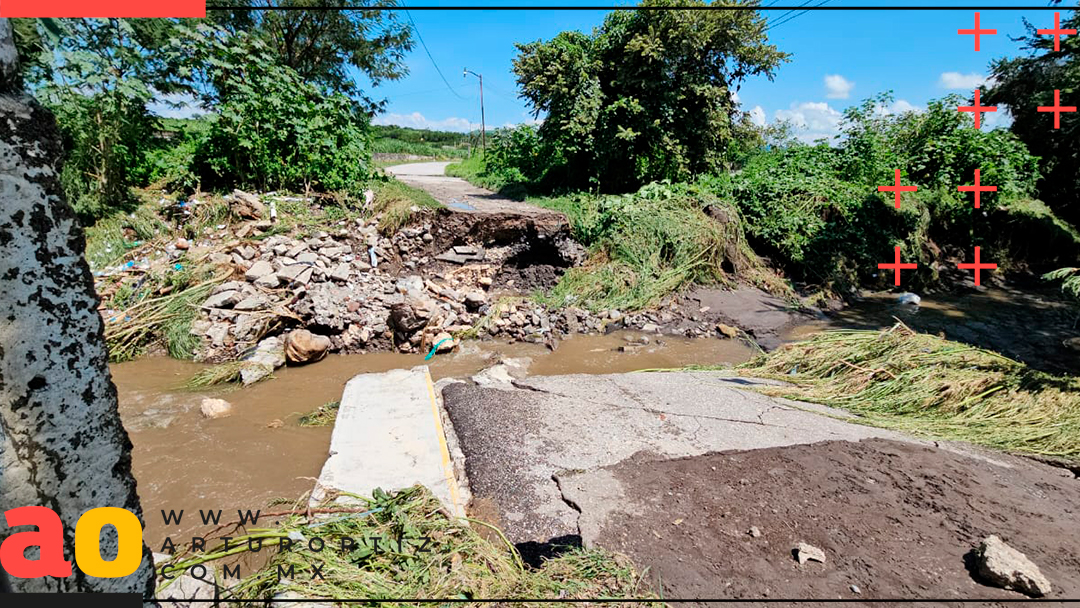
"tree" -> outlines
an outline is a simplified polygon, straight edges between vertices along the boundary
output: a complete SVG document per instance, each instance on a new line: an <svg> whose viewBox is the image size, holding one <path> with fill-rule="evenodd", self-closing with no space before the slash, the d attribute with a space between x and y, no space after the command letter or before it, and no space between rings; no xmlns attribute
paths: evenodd
<svg viewBox="0 0 1080 608"><path fill-rule="evenodd" d="M1055 129L1053 115L1038 111L1038 106L1054 106L1054 90L1060 90L1061 106L1080 106L1080 90L1075 86L1080 79L1080 37L1063 35L1060 40L1060 50L1054 51L1054 37L1037 34L1036 30L1049 24L1036 26L1024 20L1028 32L1019 39L1030 52L1028 56L996 60L991 65L993 82L983 96L985 104L1004 106L1013 117L1012 130L1028 147L1031 152L1042 159L1043 176L1039 183L1039 196L1063 218L1075 224L1080 222L1080 206L1077 194L1080 190L1080 113L1061 113L1060 129ZM1080 16L1075 11L1063 20L1061 28L1080 29Z"/></svg>
<svg viewBox="0 0 1080 608"><path fill-rule="evenodd" d="M394 11L366 9L346 10L295 10L310 6L314 9L326 4L320 0L228 0L216 4L223 6L251 6L284 7L293 10L230 10L208 11L208 18L235 33L246 31L262 39L276 55L282 64L295 70L303 80L360 99L370 111L381 110L386 100L376 101L361 93L349 70L358 70L376 86L385 80L396 80L408 74L404 59L413 46L410 28L399 21ZM398 6L397 0L377 0L366 4L372 7Z"/></svg>
<svg viewBox="0 0 1080 608"><path fill-rule="evenodd" d="M88 224L117 210L122 210L135 203L130 192L132 168L138 165L159 125L145 105L158 94L181 90L183 85L177 82L163 50L176 33L176 22L158 19L77 18L54 20L55 30L47 33L40 20L26 18L17 24L17 42L21 58L29 65L23 71L34 94L57 115L66 154L61 181L68 197L83 222Z"/></svg>
<svg viewBox="0 0 1080 608"><path fill-rule="evenodd" d="M131 443L118 415L116 390L109 373L101 318L91 273L83 257L84 237L71 207L65 201L58 178L62 150L52 114L24 92L9 20L0 18L0 210L0 367L0 511L26 506L45 506L57 512L64 526L65 559L72 562L75 524L84 511L105 506L126 508L142 519L142 511L131 470ZM150 598L154 588L153 565L150 549L143 544L143 559L135 574L109 580L89 577L74 566L68 578L11 579L16 592L134 592ZM101 533L102 555L116 555L117 545L116 529L106 526ZM0 531L0 542L13 531L5 526Z"/></svg>
<svg viewBox="0 0 1080 608"><path fill-rule="evenodd" d="M631 190L650 180L680 180L721 169L730 143L743 135L740 130L750 128L743 122L733 95L747 77L760 74L772 79L775 69L788 56L767 43L764 18L755 11L641 10L612 12L592 35L565 31L550 41L519 44L513 67L522 95L533 107L535 117L546 115L539 132L556 166L556 174L569 186L582 186L588 181L610 191ZM706 0L644 0L640 5L643 10L677 6L708 6Z"/></svg>

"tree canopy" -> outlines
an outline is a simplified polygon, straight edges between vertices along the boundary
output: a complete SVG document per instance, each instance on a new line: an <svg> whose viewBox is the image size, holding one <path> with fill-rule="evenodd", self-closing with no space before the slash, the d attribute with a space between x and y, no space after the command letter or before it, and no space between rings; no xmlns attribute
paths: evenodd
<svg viewBox="0 0 1080 608"><path fill-rule="evenodd" d="M738 137L740 113L733 95L748 76L763 75L771 79L776 68L789 56L766 42L765 19L755 11L639 10L612 12L594 33L562 32L551 40L519 44L513 67L522 95L532 106L535 116L545 118L538 131L552 161L549 178L580 186L591 184L606 190L630 190L646 182L665 178L675 180L721 168L729 145ZM709 5L705 0L643 0L641 8Z"/></svg>
<svg viewBox="0 0 1080 608"><path fill-rule="evenodd" d="M1020 38L1029 54L1025 56L995 60L991 66L993 81L983 99L986 104L1004 106L1013 118L1012 130L1042 162L1043 178L1039 184L1039 196L1064 218L1075 224L1080 220L1080 207L1077 203L1077 193L1080 189L1080 116L1076 113L1061 113L1060 129L1055 129L1053 114L1038 111L1038 106L1055 106L1054 91L1059 89L1062 106L1080 106L1080 92L1075 85L1080 79L1080 39L1076 36L1061 36L1059 51L1054 51L1054 37L1037 34L1036 30L1047 25L1036 26L1026 21L1027 34ZM1062 21L1061 28L1080 29L1080 17L1076 12Z"/></svg>

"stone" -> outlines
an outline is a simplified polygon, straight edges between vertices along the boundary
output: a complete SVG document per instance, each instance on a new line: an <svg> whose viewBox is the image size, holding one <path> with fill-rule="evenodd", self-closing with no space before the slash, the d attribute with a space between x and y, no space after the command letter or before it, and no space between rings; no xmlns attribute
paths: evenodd
<svg viewBox="0 0 1080 608"><path fill-rule="evenodd" d="M485 276L478 278L478 282L481 286L488 287L493 284L493 278Z"/></svg>
<svg viewBox="0 0 1080 608"><path fill-rule="evenodd" d="M1008 545L996 535L991 535L982 541L977 551L977 573L987 582L1006 589L1018 591L1033 597L1041 597L1051 593L1051 585L1036 565L1021 552Z"/></svg>
<svg viewBox="0 0 1080 608"><path fill-rule="evenodd" d="M239 302L234 306L234 310L247 311L259 310L263 308L267 305L265 298L258 296L251 296L246 298L245 298Z"/></svg>
<svg viewBox="0 0 1080 608"><path fill-rule="evenodd" d="M474 290L465 294L465 304L467 309L471 312L475 312L487 302L487 298L485 293L478 290Z"/></svg>
<svg viewBox="0 0 1080 608"><path fill-rule="evenodd" d="M616 309L611 309L613 310L608 311L607 316L611 321L619 321L624 316L621 312Z"/></svg>
<svg viewBox="0 0 1080 608"><path fill-rule="evenodd" d="M649 322L642 325L641 328L642 331L652 333L660 333L660 327L654 323Z"/></svg>
<svg viewBox="0 0 1080 608"><path fill-rule="evenodd" d="M255 286L272 289L279 287L281 285L282 279L280 275L275 273L271 273L260 277L254 281Z"/></svg>
<svg viewBox="0 0 1080 608"><path fill-rule="evenodd" d="M266 213L266 209L257 196L238 190L234 190L229 204L231 212L236 216L247 219L261 219Z"/></svg>
<svg viewBox="0 0 1080 608"><path fill-rule="evenodd" d="M200 405L200 413L204 418L213 419L226 417L232 414L232 404L222 399L208 398L204 398Z"/></svg>
<svg viewBox="0 0 1080 608"><path fill-rule="evenodd" d="M319 258L318 254L311 252L305 252L300 254L295 258L298 263L307 264L314 264Z"/></svg>
<svg viewBox="0 0 1080 608"><path fill-rule="evenodd" d="M245 279L250 282L254 282L261 277L268 275L274 272L274 268L269 262L260 260L251 265L245 273Z"/></svg>
<svg viewBox="0 0 1080 608"><path fill-rule="evenodd" d="M907 293L900 294L897 299L897 303L903 305L912 305L917 306L921 303L921 298L917 294L906 292Z"/></svg>
<svg viewBox="0 0 1080 608"><path fill-rule="evenodd" d="M433 339L433 345L435 345L436 353L444 353L452 351L458 344L458 340L454 339L449 332L441 332Z"/></svg>
<svg viewBox="0 0 1080 608"><path fill-rule="evenodd" d="M330 337L314 334L305 329L298 329L287 334L285 341L285 357L288 362L300 364L314 362L322 359L327 353L331 345Z"/></svg>
<svg viewBox="0 0 1080 608"><path fill-rule="evenodd" d="M240 256L246 260L252 260L256 255L256 251L253 247L247 246L241 246L235 250Z"/></svg>
<svg viewBox="0 0 1080 608"><path fill-rule="evenodd" d="M210 342L212 346L219 347L224 345L230 330L229 323L223 322L215 323L207 330L205 335Z"/></svg>
<svg viewBox="0 0 1080 608"><path fill-rule="evenodd" d="M342 282L346 282L349 280L351 273L351 269L349 264L343 263L336 266L330 270L329 275L332 280Z"/></svg>
<svg viewBox="0 0 1080 608"><path fill-rule="evenodd" d="M738 329L723 323L718 323L716 326L717 331L722 335L727 338L734 339L738 338L739 334Z"/></svg>
<svg viewBox="0 0 1080 608"><path fill-rule="evenodd" d="M759 529L755 526L751 526L747 533L753 538L757 538L761 536L761 533Z"/></svg>
<svg viewBox="0 0 1080 608"><path fill-rule="evenodd" d="M203 307L212 308L233 308L241 299L241 294L237 291L226 291L211 296L203 302Z"/></svg>
<svg viewBox="0 0 1080 608"><path fill-rule="evenodd" d="M800 564L806 564L804 563L811 560L825 563L826 559L824 551L814 546L801 541L795 549L796 556Z"/></svg>
<svg viewBox="0 0 1080 608"><path fill-rule="evenodd" d="M176 240L175 244L175 248L179 250L188 250L190 247L190 242L185 238L181 237Z"/></svg>
<svg viewBox="0 0 1080 608"><path fill-rule="evenodd" d="M243 361L240 372L242 383L246 386L267 378L278 368L285 364L285 354L281 338L275 336L261 340L252 356Z"/></svg>

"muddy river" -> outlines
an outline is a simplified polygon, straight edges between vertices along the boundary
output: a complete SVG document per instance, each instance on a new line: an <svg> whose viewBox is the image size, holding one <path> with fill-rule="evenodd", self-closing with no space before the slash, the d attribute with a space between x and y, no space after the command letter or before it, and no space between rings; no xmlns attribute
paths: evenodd
<svg viewBox="0 0 1080 608"><path fill-rule="evenodd" d="M294 500L312 488L327 455L332 427L304 427L297 424L300 416L327 402L339 399L346 382L357 373L376 372L425 364L422 355L377 353L362 355L332 355L310 366L278 369L274 379L239 390L190 391L182 385L204 366L160 356L111 366L119 393L120 413L134 446L133 465L147 522L147 542L157 551L167 534L175 540L207 527L194 517L199 510L232 511L263 508L275 498ZM575 336L562 341L555 352L541 345L467 341L456 353L437 356L427 363L434 379L469 376L505 357L531 357L530 375L619 373L642 369L679 367L696 364L736 364L746 360L753 351L740 341L650 336L650 344L628 353L617 350L638 332L618 332L601 336ZM199 412L200 401L206 396L224 398L234 405L233 416L212 420L203 418ZM160 510L186 511L182 526L165 525Z"/></svg>
<svg viewBox="0 0 1080 608"><path fill-rule="evenodd" d="M203 366L165 358L150 358L111 367L119 393L121 415L134 445L134 468L147 520L147 540L156 550L166 534L176 539L206 527L188 517L181 527L165 525L159 510L225 510L265 508L273 498L295 499L311 489L326 457L332 427L300 427L300 416L327 402L339 399L345 383L355 374L424 365L423 355L377 353L364 355L331 356L313 365L278 370L275 379L241 390L188 391L182 384ZM924 297L919 307L898 305L894 294L876 294L824 320L803 324L784 333L787 340L799 340L816 331L837 327L879 329L900 319L915 329L995 350L1046 371L1080 373L1080 355L1062 345L1062 340L1080 335L1076 327L1076 309L1048 289L1038 293L997 289L956 295ZM618 349L639 332L618 332L602 336L575 336L562 341L554 353L541 345L468 342L455 353L438 356L428 362L433 378L469 376L504 357L531 357L530 375L619 373L643 369L740 363L750 357L752 351L739 341L651 336L651 344L630 353ZM235 405L232 417L207 421L198 412L204 396L223 397Z"/></svg>

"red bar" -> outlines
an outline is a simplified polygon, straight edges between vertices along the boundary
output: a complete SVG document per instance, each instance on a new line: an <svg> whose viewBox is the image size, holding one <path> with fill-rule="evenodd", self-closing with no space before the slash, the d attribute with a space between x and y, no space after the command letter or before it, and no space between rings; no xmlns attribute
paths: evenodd
<svg viewBox="0 0 1080 608"><path fill-rule="evenodd" d="M117 17L150 18L204 18L206 14L206 0L90 0L0 0L0 18L41 17L87 17L94 18Z"/></svg>

